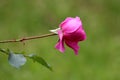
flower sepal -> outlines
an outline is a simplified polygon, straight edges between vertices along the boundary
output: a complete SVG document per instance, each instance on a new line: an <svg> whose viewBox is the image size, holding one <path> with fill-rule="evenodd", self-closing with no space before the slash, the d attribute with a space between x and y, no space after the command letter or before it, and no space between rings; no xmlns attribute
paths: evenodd
<svg viewBox="0 0 120 80"><path fill-rule="evenodd" d="M60 28L56 28L58 29L48 30L53 33L58 34L58 30L60 30Z"/></svg>

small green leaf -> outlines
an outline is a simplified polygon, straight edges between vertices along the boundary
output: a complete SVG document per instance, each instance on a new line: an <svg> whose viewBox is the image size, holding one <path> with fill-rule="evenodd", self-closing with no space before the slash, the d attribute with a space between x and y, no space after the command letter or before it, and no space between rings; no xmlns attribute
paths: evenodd
<svg viewBox="0 0 120 80"><path fill-rule="evenodd" d="M1 49L0 47L0 52L7 54L9 53L4 49Z"/></svg>
<svg viewBox="0 0 120 80"><path fill-rule="evenodd" d="M28 57L34 61L40 63L41 64L50 70L53 71L52 68L43 58L38 56L34 54L30 54Z"/></svg>
<svg viewBox="0 0 120 80"><path fill-rule="evenodd" d="M8 60L9 64L14 67L19 68L25 64L26 63L26 59L23 54L16 54L11 51L9 53Z"/></svg>

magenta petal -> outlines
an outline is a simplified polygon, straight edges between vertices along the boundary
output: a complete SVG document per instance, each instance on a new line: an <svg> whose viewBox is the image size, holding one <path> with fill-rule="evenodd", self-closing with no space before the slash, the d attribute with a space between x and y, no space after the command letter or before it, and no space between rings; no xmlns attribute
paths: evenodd
<svg viewBox="0 0 120 80"><path fill-rule="evenodd" d="M84 30L81 30L80 34L81 33L80 37L81 35L80 40L81 41L86 40L86 34Z"/></svg>
<svg viewBox="0 0 120 80"><path fill-rule="evenodd" d="M76 55L78 55L79 45L78 47L78 42L66 41L65 42L69 47L73 49Z"/></svg>
<svg viewBox="0 0 120 80"><path fill-rule="evenodd" d="M63 22L65 23L59 26L61 27L63 32L66 33L71 33L75 31L79 28L82 27L82 23L79 17L74 18L67 20L69 21Z"/></svg>
<svg viewBox="0 0 120 80"><path fill-rule="evenodd" d="M59 30L58 33L59 38L59 42L56 44L55 48L59 50L60 52L64 52L65 50L64 45L63 34L61 30Z"/></svg>
<svg viewBox="0 0 120 80"><path fill-rule="evenodd" d="M86 34L84 30L84 29L79 28L78 30L75 31L77 32L73 32L75 33L71 35L74 42L76 40L79 41L84 41L86 38Z"/></svg>
<svg viewBox="0 0 120 80"><path fill-rule="evenodd" d="M72 19L74 18L71 17L66 18L63 22L60 23L62 24L58 25L61 27L67 22Z"/></svg>

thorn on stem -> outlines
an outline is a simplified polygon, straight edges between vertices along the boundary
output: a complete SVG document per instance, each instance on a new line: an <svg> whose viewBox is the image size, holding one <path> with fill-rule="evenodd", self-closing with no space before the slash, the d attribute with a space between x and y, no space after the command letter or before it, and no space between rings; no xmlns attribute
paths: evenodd
<svg viewBox="0 0 120 80"><path fill-rule="evenodd" d="M25 44L25 40L27 39L23 38L19 41L23 43L24 46Z"/></svg>
<svg viewBox="0 0 120 80"><path fill-rule="evenodd" d="M23 38L19 41L22 42L26 39L24 38Z"/></svg>

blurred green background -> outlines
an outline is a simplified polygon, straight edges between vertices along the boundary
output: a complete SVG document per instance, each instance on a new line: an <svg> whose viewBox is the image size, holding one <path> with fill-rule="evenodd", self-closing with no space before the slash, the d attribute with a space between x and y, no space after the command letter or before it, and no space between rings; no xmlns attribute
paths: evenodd
<svg viewBox="0 0 120 80"><path fill-rule="evenodd" d="M36 53L42 57L53 67L54 71L53 73L41 65L37 63L33 63L30 59L21 69L16 69L10 66L7 61L7 56L5 55L0 54L0 80L120 80L120 23L120 0L0 0L0 40L13 39L19 38L21 37L39 35L49 33L49 30L57 28L60 22L64 20L67 17L74 17L79 16L81 19L83 23L84 28L87 34L87 40L78 44L81 46L78 56L74 55L74 53L71 49L66 46L66 50L64 54L61 53L54 48L54 46L57 42L58 38L57 36L53 36L48 38L38 39L36 40L26 41L26 44L24 46L22 43L18 43L0 44L0 48L9 48L14 51L19 52L23 52L24 50L27 54L32 53Z"/></svg>

